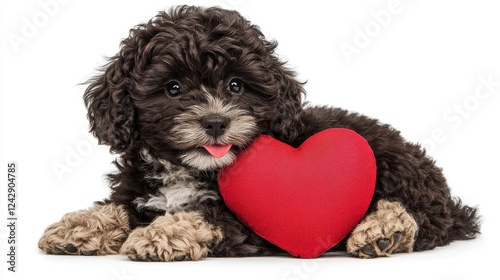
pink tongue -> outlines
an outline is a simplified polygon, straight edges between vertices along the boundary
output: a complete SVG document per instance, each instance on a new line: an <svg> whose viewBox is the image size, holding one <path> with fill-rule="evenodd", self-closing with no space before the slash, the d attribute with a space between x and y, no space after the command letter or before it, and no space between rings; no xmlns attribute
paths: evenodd
<svg viewBox="0 0 500 280"><path fill-rule="evenodd" d="M225 145L207 145L203 146L211 155L217 158L221 158L222 157L229 151L232 146L232 144L229 144Z"/></svg>

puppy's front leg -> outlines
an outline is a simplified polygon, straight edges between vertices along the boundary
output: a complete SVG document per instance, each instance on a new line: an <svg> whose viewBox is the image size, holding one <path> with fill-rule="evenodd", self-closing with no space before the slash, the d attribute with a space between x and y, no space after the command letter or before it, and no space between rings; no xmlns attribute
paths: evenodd
<svg viewBox="0 0 500 280"><path fill-rule="evenodd" d="M127 256L132 260L137 261L166 261L199 260L207 256L210 249L221 241L223 236L221 229L210 224L205 221L200 213L195 211L191 212L180 212L173 214L168 213L155 219L151 224L145 227L139 227L132 231L120 250L120 253Z"/></svg>
<svg viewBox="0 0 500 280"><path fill-rule="evenodd" d="M123 206L112 204L107 204L103 205L97 204L87 210L83 210L69 213L63 216L61 220L49 226L40 239L38 245L40 249L49 254L91 255L97 255L116 254L127 237L130 231L128 215Z"/></svg>
<svg viewBox="0 0 500 280"><path fill-rule="evenodd" d="M418 229L417 224L414 219L399 202L392 202L385 200L379 200L377 204L377 209L364 218L353 231L347 242L347 251L356 256L363 258L371 258L383 256L388 256L395 253L412 251L416 233Z"/></svg>

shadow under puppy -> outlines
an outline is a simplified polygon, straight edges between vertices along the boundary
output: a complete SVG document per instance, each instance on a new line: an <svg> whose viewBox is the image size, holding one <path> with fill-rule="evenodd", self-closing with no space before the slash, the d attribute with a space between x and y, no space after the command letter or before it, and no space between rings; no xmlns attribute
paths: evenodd
<svg viewBox="0 0 500 280"><path fill-rule="evenodd" d="M395 253L426 250L458 240L474 238L480 231L476 209L462 205L460 200L452 198L441 171L419 146L406 142L398 131L373 119L337 108L304 106L302 99L305 90L274 53L278 43L266 40L260 30L234 11L215 8L181 6L159 14L147 23L136 26L122 42L120 51L104 67L101 74L90 80L84 96L92 133L113 152L119 154L116 164L117 172L109 175L112 192L108 200L97 203L89 209L66 214L60 221L49 226L39 241L39 248L48 254L101 255L121 253L133 260L150 261L198 260L204 257L269 255L280 250L258 236L239 221L228 209L221 198L217 184L218 171L233 162L237 155L259 135L267 134L296 147L313 134L329 128L349 128L363 136L374 150L377 166L377 176L375 193L367 214L346 240L333 249L343 248L355 256L366 258L385 256Z"/></svg>

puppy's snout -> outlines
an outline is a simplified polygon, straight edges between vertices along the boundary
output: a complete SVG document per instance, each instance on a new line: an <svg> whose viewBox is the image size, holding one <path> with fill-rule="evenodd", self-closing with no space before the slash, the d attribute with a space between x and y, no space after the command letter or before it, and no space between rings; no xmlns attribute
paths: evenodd
<svg viewBox="0 0 500 280"><path fill-rule="evenodd" d="M205 130L207 134L215 138L216 138L224 133L227 128L229 124L229 118L219 115L212 114L214 115L209 115L202 118L201 121L201 125Z"/></svg>

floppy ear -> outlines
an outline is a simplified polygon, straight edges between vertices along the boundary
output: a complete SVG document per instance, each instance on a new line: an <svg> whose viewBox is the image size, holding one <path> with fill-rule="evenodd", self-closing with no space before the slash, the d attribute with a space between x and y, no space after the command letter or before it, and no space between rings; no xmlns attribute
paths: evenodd
<svg viewBox="0 0 500 280"><path fill-rule="evenodd" d="M130 99L130 73L134 66L134 59L136 51L131 40L125 40L119 53L110 59L109 63L103 67L103 73L88 81L89 85L84 94L84 98L85 104L88 110L87 116L90 123L90 132L99 140L99 144L106 144L110 146L110 151L118 153L124 152L132 143L134 139L135 114L133 106Z"/></svg>
<svg viewBox="0 0 500 280"><path fill-rule="evenodd" d="M270 122L270 126L273 136L288 142L292 142L298 136L301 131L303 131L304 125L301 120L301 115L303 111L302 96L305 92L301 83L296 80L295 73L286 68L283 62L273 55L271 56L270 71L274 77L274 81L278 84L273 106L274 112L271 117Z"/></svg>

